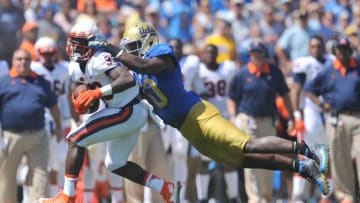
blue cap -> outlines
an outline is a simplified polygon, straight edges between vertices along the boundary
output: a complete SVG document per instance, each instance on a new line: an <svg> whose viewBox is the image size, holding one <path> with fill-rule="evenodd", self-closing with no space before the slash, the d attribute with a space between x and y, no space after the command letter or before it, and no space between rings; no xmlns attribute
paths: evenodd
<svg viewBox="0 0 360 203"><path fill-rule="evenodd" d="M258 51L267 52L267 48L266 47L263 43L259 42L253 42L250 44L249 51L249 52L256 51Z"/></svg>
<svg viewBox="0 0 360 203"><path fill-rule="evenodd" d="M346 46L347 47L351 47L351 45L349 39L344 37L340 37L342 38L337 39L335 43L334 44L334 48Z"/></svg>

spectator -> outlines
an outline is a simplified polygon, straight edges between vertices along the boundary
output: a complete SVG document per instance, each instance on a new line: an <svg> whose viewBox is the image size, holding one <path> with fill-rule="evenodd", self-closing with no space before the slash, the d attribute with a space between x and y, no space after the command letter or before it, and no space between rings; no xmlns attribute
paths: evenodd
<svg viewBox="0 0 360 203"><path fill-rule="evenodd" d="M62 136L60 115L54 92L50 89L50 85L47 81L30 70L30 55L26 50L18 49L13 53L12 67L8 75L1 77L0 84L1 122L3 130L3 137L0 138L7 144L2 149L0 153L0 202L16 202L16 174L17 168L23 155L27 157L29 169L28 179L29 189L29 202L37 202L38 198L42 197L47 195L48 183L47 163L49 151L48 144L48 138L44 129L44 114L45 108L50 108L50 111L55 119L56 135L59 139Z"/></svg>
<svg viewBox="0 0 360 203"><path fill-rule="evenodd" d="M259 27L260 25L260 30L262 34L262 38L264 43L267 44L269 53L269 58L274 58L275 56L275 46L278 39L281 34L284 30L285 28L283 24L278 20L275 17L275 9L273 5L267 5L263 8L262 12L263 16L260 20Z"/></svg>
<svg viewBox="0 0 360 203"><path fill-rule="evenodd" d="M310 30L308 28L308 14L306 10L303 9L294 11L294 17L296 20L294 26L288 27L280 37L277 43L276 53L279 58L282 69L286 75L291 74L292 60L293 60L299 57L306 56L308 53L308 41L311 34Z"/></svg>
<svg viewBox="0 0 360 203"><path fill-rule="evenodd" d="M18 46L21 40L21 28L25 21L23 11L14 5L11 0L0 0L0 34L1 38L0 43L0 59L6 60L8 64L11 64L11 59L13 52Z"/></svg>
<svg viewBox="0 0 360 203"><path fill-rule="evenodd" d="M64 1L61 5L61 10L54 15L54 22L61 27L64 32L67 33L69 32L71 28L74 24L77 14L76 10L72 9L70 0L64 0Z"/></svg>
<svg viewBox="0 0 360 203"><path fill-rule="evenodd" d="M236 44L237 49L236 51L238 55L243 50L239 49L239 48L241 44L246 37L248 37L249 31L249 27L251 23L249 18L248 13L244 7L244 2L241 0L234 0L230 1L230 11L234 17L234 18L231 24L233 37Z"/></svg>
<svg viewBox="0 0 360 203"><path fill-rule="evenodd" d="M106 16L102 14L99 14L96 19L96 24L100 32L106 39L110 39L112 36L112 27L110 19Z"/></svg>
<svg viewBox="0 0 360 203"><path fill-rule="evenodd" d="M56 4L50 3L46 5L41 9L43 17L42 19L38 21L38 25L39 29L38 37L48 36L55 40L59 49L59 55L63 58L67 58L65 51L66 38L66 34L60 26L54 22L54 16L57 11L57 7Z"/></svg>
<svg viewBox="0 0 360 203"><path fill-rule="evenodd" d="M92 2L95 7L96 5L96 10L101 13L107 15L107 14L111 14L115 12L117 8L117 4L115 0L93 0L95 1L91 1ZM77 3L77 7L79 12L86 12L86 8L88 3L91 2L88 0L78 0Z"/></svg>
<svg viewBox="0 0 360 203"><path fill-rule="evenodd" d="M159 9L151 5L150 5L146 7L145 12L145 21L149 23L156 29L159 31L159 41L161 42L165 42L168 38L167 29L160 26L160 22Z"/></svg>
<svg viewBox="0 0 360 203"><path fill-rule="evenodd" d="M351 56L352 50L349 40L345 38L340 38L335 43L333 47L333 53L337 59L329 66L325 68L312 80L305 87L308 96L322 111L328 113L326 120L326 131L329 137L330 151L330 159L331 173L334 183L334 193L337 199L343 203L350 203L355 202L356 193L355 182L359 181L360 167L357 167L357 174L358 180L355 179L352 163L352 149L355 156L356 162L360 164L360 152L358 146L360 146L360 139L358 139L360 135L358 130L360 123L360 103L359 88L360 81L359 76L360 67L358 62ZM323 101L319 99L319 95L323 97Z"/></svg>
<svg viewBox="0 0 360 203"><path fill-rule="evenodd" d="M250 45L249 52L250 62L237 73L230 84L228 103L228 110L230 114L230 120L234 123L238 122L238 126L251 136L261 137L262 136L276 136L276 130L273 121L276 111L275 101L277 96L283 96L289 110L291 113L290 101L287 95L289 91L283 75L277 67L270 65L266 62L267 56L267 50L264 44L259 42L255 42ZM271 200L272 192L272 172L258 169L244 169L245 179L245 187L250 203L263 201L267 202Z"/></svg>
<svg viewBox="0 0 360 203"><path fill-rule="evenodd" d="M210 0L200 0L199 3L197 11L194 15L192 23L194 31L193 32L193 40L197 46L199 46L203 45L205 38L213 32L214 26L214 17L212 13L211 12L210 4Z"/></svg>
<svg viewBox="0 0 360 203"><path fill-rule="evenodd" d="M218 53L217 59L217 63L221 63L225 61L226 60L231 60L235 61L236 59L236 48L235 42L232 35L231 28L231 23L230 19L227 18L226 14L221 12L217 12L215 20L215 25L213 33L207 37L204 41L207 44L212 44L218 47L219 52Z"/></svg>
<svg viewBox="0 0 360 203"><path fill-rule="evenodd" d="M194 10L189 3L185 0L165 0L161 3L160 16L162 22L160 26L167 27L168 31L168 35L169 39L176 38L181 39L185 43L192 42L193 37L192 32L193 27L192 26L192 19L194 14Z"/></svg>
<svg viewBox="0 0 360 203"><path fill-rule="evenodd" d="M97 11L95 4L92 0L86 0L86 2L84 2L84 10L81 12L79 14L76 18L75 21L76 25L78 23L91 23L95 24L96 23L96 19Z"/></svg>
<svg viewBox="0 0 360 203"><path fill-rule="evenodd" d="M38 57L36 53L35 52L34 45L38 37L38 26L36 22L28 22L23 25L22 30L23 35L23 39L20 45L20 48L23 49L27 50L30 54L31 55L31 59L34 61L38 60Z"/></svg>

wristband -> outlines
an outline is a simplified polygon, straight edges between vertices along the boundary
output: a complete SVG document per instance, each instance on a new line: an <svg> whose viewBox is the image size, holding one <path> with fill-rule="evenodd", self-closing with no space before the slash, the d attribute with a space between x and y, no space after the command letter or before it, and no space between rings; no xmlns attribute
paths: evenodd
<svg viewBox="0 0 360 203"><path fill-rule="evenodd" d="M295 111L293 114L294 118L297 119L301 119L302 118L301 113L300 111Z"/></svg>
<svg viewBox="0 0 360 203"><path fill-rule="evenodd" d="M101 87L100 90L102 94L102 96L106 96L111 95L113 94L111 85L109 83L108 85Z"/></svg>

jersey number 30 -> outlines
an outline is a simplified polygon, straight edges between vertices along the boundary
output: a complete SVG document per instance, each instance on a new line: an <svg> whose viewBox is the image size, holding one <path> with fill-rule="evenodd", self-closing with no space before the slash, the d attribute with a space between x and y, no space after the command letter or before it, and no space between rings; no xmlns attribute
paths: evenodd
<svg viewBox="0 0 360 203"><path fill-rule="evenodd" d="M154 107L162 109L162 108L166 107L168 103L168 99L167 98L157 86L155 81L149 78L148 78L142 81L142 88L144 91L146 99L151 103Z"/></svg>

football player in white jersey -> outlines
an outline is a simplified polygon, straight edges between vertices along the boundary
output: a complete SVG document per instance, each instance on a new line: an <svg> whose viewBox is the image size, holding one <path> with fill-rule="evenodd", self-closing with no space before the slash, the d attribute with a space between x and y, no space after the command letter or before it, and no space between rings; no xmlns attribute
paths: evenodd
<svg viewBox="0 0 360 203"><path fill-rule="evenodd" d="M298 133L298 141L304 141L311 147L315 147L319 144L328 144L328 139L325 131L324 120L321 109L308 98L304 96L302 90L304 85L315 77L318 72L324 67L331 64L333 61L334 57L325 53L325 47L324 42L321 36L315 36L310 37L309 44L309 56L299 58L293 61L293 83L291 86L290 97L294 112L294 116ZM293 178L293 190L292 199L297 202L302 202L306 180L300 176L295 175Z"/></svg>
<svg viewBox="0 0 360 203"><path fill-rule="evenodd" d="M218 50L217 46L210 44L206 44L203 49L202 54L202 62L200 65L199 74L200 78L204 81L209 93L205 99L210 102L216 106L224 116L225 118L229 119L229 114L227 108L227 97L228 87L233 77L237 71L236 64L234 61L225 61L219 64L216 60L218 54ZM209 197L208 196L208 186L210 181L210 177L208 164L212 160L207 157L202 155L202 162L200 170L196 177L196 181L198 194L198 199L201 201L207 201ZM238 195L238 174L235 168L225 165L224 175L228 193L231 202L236 202Z"/></svg>
<svg viewBox="0 0 360 203"><path fill-rule="evenodd" d="M39 59L39 61L32 61L31 65L31 69L39 75L43 76L47 80L49 81L55 94L57 95L59 108L61 112L63 134L66 135L70 130L70 121L71 117L69 99L68 100L69 88L68 62L64 61L57 61L57 46L55 40L49 37L45 36L37 40L34 46L35 52ZM50 153L49 158L50 182L50 194L55 195L63 184L62 178L65 172L62 166L65 164L65 158L67 147L64 137L60 138L55 137L54 120L48 109L45 112L45 127L47 132L50 137L49 142Z"/></svg>
<svg viewBox="0 0 360 203"><path fill-rule="evenodd" d="M101 142L107 142L107 149L105 162L106 167L115 174L125 177L137 183L151 188L161 193L167 203L171 203L178 201L178 197L181 186L179 182L170 182L158 177L155 175L146 171L135 163L127 160L129 154L134 147L138 137L139 131L146 121L149 115L160 125L162 120L152 113L152 107L147 101L140 98L139 91L139 87L130 71L112 58L109 53L92 49L87 46L90 39L101 36L97 28L94 24L81 23L74 25L69 34L66 46L66 51L71 60L69 67L69 73L73 81L81 84L85 84L90 88L77 91L78 95L72 95L72 101L75 111L80 114L87 113L92 104L101 99L106 103L106 108L100 110L90 115L80 126L69 133L66 138L68 142L68 150L66 159L64 185L63 190L55 196L51 198L42 198L38 201L42 203L49 203L53 202L62 203L75 203L75 186L78 179L79 172L84 160L85 147ZM147 40L151 40L143 43L156 43L158 39L156 35L149 35L152 33L144 33L148 35Z"/></svg>

